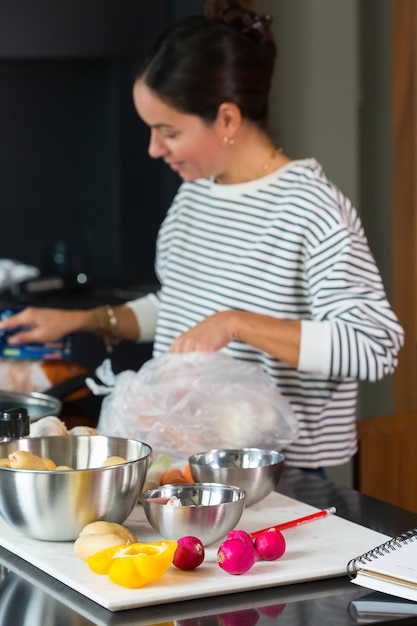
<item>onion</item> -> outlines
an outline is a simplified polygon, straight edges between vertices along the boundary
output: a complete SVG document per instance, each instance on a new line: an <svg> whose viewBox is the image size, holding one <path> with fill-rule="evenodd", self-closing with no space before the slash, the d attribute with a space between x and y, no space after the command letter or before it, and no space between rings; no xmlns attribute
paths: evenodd
<svg viewBox="0 0 417 626"><path fill-rule="evenodd" d="M250 546L240 538L231 538L225 540L218 549L217 556L217 561L220 567L227 572L234 575L240 575L250 570L257 561L259 557L257 552L253 546Z"/></svg>
<svg viewBox="0 0 417 626"><path fill-rule="evenodd" d="M191 536L186 536L178 539L178 545L173 558L173 563L177 568L185 570L191 570L197 568L203 561L205 557L205 552L203 544L197 537Z"/></svg>
<svg viewBox="0 0 417 626"><path fill-rule="evenodd" d="M284 537L281 532L272 528L261 533L255 538L254 545L255 549L262 560L275 560L281 557L285 553L286 547L286 543Z"/></svg>

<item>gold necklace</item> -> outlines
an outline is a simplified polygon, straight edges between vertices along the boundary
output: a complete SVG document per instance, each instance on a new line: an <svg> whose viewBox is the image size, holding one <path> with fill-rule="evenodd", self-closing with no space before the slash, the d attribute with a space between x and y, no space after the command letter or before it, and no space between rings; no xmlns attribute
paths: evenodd
<svg viewBox="0 0 417 626"><path fill-rule="evenodd" d="M268 158L264 163L258 172L259 173L255 176L255 180L256 179L263 177L268 171L273 160L280 154L282 154L283 150L282 148L274 148L272 152Z"/></svg>

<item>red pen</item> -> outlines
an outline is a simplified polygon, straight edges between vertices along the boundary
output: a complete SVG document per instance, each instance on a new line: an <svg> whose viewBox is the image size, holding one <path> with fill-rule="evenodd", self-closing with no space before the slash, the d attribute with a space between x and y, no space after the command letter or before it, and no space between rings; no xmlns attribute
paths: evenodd
<svg viewBox="0 0 417 626"><path fill-rule="evenodd" d="M329 515L335 514L337 508L331 507L319 511L309 515L276 525L272 526L250 533L249 534L253 540L257 536L263 532L273 529L281 531L290 528L326 517Z"/></svg>

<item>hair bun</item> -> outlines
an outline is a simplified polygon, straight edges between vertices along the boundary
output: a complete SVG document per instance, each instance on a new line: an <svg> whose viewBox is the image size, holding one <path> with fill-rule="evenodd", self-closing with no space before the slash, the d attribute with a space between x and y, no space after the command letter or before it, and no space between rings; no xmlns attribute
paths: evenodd
<svg viewBox="0 0 417 626"><path fill-rule="evenodd" d="M272 18L269 14L259 15L249 9L244 7L236 0L205 0L204 9L207 18L220 21L258 42L271 39L270 26L272 22Z"/></svg>

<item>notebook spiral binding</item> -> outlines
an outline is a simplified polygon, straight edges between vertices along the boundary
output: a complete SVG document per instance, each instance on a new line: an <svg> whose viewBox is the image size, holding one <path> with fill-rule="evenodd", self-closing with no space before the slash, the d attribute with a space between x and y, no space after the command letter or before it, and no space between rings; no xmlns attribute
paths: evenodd
<svg viewBox="0 0 417 626"><path fill-rule="evenodd" d="M417 541L417 528L416 528L406 531L395 537L361 555L353 559L348 563L347 572L351 579L356 576L358 569L358 564L365 564L380 556L382 556L387 553L394 551L400 548L405 544Z"/></svg>

